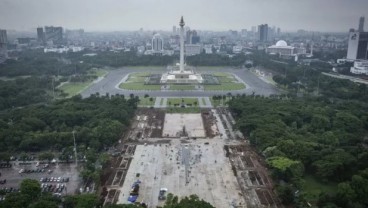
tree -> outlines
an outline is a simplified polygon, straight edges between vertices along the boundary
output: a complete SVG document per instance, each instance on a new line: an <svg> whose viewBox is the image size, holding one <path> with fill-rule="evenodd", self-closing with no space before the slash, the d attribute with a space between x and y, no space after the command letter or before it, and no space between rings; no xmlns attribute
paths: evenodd
<svg viewBox="0 0 368 208"><path fill-rule="evenodd" d="M30 204L29 208L56 208L60 207L55 202L46 200L40 200L36 202L35 202L31 204Z"/></svg>
<svg viewBox="0 0 368 208"><path fill-rule="evenodd" d="M179 201L177 196L175 196L170 193L167 196L167 198L164 206L162 207L165 208L194 208L192 207L201 208L214 208L211 204L203 200L199 199L200 198L196 195L191 195L182 199Z"/></svg>
<svg viewBox="0 0 368 208"><path fill-rule="evenodd" d="M38 199L38 198L41 194L41 189L40 184L37 180L29 179L25 179L21 182L20 186L20 190L22 194L28 195L33 199Z"/></svg>
<svg viewBox="0 0 368 208"><path fill-rule="evenodd" d="M284 204L292 204L294 201L294 192L291 186L289 185L280 185L276 187L276 190L278 195Z"/></svg>
<svg viewBox="0 0 368 208"><path fill-rule="evenodd" d="M51 152L44 152L40 154L39 153L39 157L38 155L39 160L48 160L48 162L52 161L54 158L55 157L53 153Z"/></svg>

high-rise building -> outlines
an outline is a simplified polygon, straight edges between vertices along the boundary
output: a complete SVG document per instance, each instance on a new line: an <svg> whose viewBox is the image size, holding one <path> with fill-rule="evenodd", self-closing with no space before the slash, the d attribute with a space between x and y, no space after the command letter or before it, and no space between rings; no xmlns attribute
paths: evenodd
<svg viewBox="0 0 368 208"><path fill-rule="evenodd" d="M173 34L176 34L177 33L177 29L175 25L174 24L172 31Z"/></svg>
<svg viewBox="0 0 368 208"><path fill-rule="evenodd" d="M259 41L260 40L262 42L267 42L268 38L268 33L269 27L268 29L268 24L262 24L258 26Z"/></svg>
<svg viewBox="0 0 368 208"><path fill-rule="evenodd" d="M188 44L198 44L200 41L200 36L198 35L196 30L188 30L186 33L186 38L185 43Z"/></svg>
<svg viewBox="0 0 368 208"><path fill-rule="evenodd" d="M45 42L52 41L53 44L61 44L63 40L63 28L61 27L57 27L49 26L51 27L46 26L45 29Z"/></svg>
<svg viewBox="0 0 368 208"><path fill-rule="evenodd" d="M7 58L8 57L7 50L7 31L5 30L1 30L0 28L0 63L4 62Z"/></svg>
<svg viewBox="0 0 368 208"><path fill-rule="evenodd" d="M360 32L364 32L364 25L365 17L363 16L362 17L361 16L359 20L359 24L358 31Z"/></svg>
<svg viewBox="0 0 368 208"><path fill-rule="evenodd" d="M353 60L362 59L368 59L368 32L350 32L349 34L349 38L347 55L347 59Z"/></svg>
<svg viewBox="0 0 368 208"><path fill-rule="evenodd" d="M163 50L163 40L160 34L155 34L152 39L152 48L153 52L162 52Z"/></svg>
<svg viewBox="0 0 368 208"><path fill-rule="evenodd" d="M45 41L45 36L44 31L42 27L38 27L37 30L37 38L40 43L44 43Z"/></svg>

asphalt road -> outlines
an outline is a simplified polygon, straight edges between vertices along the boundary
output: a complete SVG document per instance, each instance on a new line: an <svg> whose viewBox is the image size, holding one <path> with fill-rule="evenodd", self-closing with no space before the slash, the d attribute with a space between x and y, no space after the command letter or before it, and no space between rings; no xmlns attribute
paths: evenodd
<svg viewBox="0 0 368 208"><path fill-rule="evenodd" d="M226 94L230 92L233 94L252 94L253 92L257 95L261 95L268 96L272 94L278 94L281 92L272 85L265 82L249 71L245 69L236 69L226 68L219 70L215 69L206 72L224 72L233 73L246 83L246 89L241 90L225 91L175 91L171 90L169 91L131 90L125 90L118 88L119 83L130 73L137 72L142 72L151 71L148 69L131 69L129 67L112 70L102 79L95 83L94 83L81 93L82 97L88 97L92 94L98 93L101 95L105 95L107 92L111 95L119 94L123 94L127 96L133 93L134 95L141 96L148 94L153 97L157 97L161 96L166 97L203 97L215 95L221 95ZM164 71L155 70L155 72L159 73Z"/></svg>

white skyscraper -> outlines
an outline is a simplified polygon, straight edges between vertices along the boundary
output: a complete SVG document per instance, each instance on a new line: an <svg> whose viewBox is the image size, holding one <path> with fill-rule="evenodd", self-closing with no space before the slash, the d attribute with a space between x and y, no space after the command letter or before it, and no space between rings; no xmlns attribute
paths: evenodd
<svg viewBox="0 0 368 208"><path fill-rule="evenodd" d="M6 30L0 30L0 63L4 62L7 58L8 57L7 50L7 34Z"/></svg>
<svg viewBox="0 0 368 208"><path fill-rule="evenodd" d="M163 50L163 40L160 34L155 34L152 39L152 48L153 52L162 52Z"/></svg>

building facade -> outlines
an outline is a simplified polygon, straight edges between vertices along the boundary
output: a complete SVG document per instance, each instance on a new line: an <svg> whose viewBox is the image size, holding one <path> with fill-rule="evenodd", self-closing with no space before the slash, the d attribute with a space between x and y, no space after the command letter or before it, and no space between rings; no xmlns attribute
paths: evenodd
<svg viewBox="0 0 368 208"><path fill-rule="evenodd" d="M360 16L359 22L358 31L360 32L364 32L364 24L365 18L363 15L361 18Z"/></svg>
<svg viewBox="0 0 368 208"><path fill-rule="evenodd" d="M46 26L45 29L45 41L47 42L51 42L52 40L52 44L61 44L63 40L63 28L61 27Z"/></svg>
<svg viewBox="0 0 368 208"><path fill-rule="evenodd" d="M163 50L163 40L160 34L155 34L152 39L152 50L154 53L158 52L162 52Z"/></svg>
<svg viewBox="0 0 368 208"><path fill-rule="evenodd" d="M3 63L8 58L7 47L7 31L5 30L1 30L0 28L0 63Z"/></svg>
<svg viewBox="0 0 368 208"><path fill-rule="evenodd" d="M368 32L350 32L349 35L348 48L347 55L347 59L351 60L366 59L364 60L368 59Z"/></svg>
<svg viewBox="0 0 368 208"><path fill-rule="evenodd" d="M258 26L259 41L262 42L267 42L268 40L268 33L269 27L268 29L268 24L263 24Z"/></svg>
<svg viewBox="0 0 368 208"><path fill-rule="evenodd" d="M361 61L356 61L355 60L354 65L355 66L351 67L350 72L354 74L363 74L368 75L368 61L367 61L359 60Z"/></svg>
<svg viewBox="0 0 368 208"><path fill-rule="evenodd" d="M44 31L42 27L38 27L37 30L37 38L38 42L43 43L45 42L45 36Z"/></svg>

